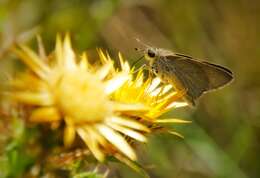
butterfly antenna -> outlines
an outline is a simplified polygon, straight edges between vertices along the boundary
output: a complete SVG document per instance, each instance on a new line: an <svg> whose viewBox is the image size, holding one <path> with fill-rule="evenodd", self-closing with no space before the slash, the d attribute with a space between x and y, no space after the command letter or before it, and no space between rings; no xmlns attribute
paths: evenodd
<svg viewBox="0 0 260 178"><path fill-rule="evenodd" d="M150 46L145 43L138 38L135 38L135 39L139 44L145 48L150 48Z"/></svg>

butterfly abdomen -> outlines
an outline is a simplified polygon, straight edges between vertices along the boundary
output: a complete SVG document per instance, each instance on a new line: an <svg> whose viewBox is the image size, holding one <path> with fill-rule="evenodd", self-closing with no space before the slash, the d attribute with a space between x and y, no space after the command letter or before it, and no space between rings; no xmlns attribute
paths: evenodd
<svg viewBox="0 0 260 178"><path fill-rule="evenodd" d="M182 83L181 82L175 74L176 72L175 68L171 66L168 66L166 62L160 59L157 60L155 60L151 67L152 72L161 79L162 82L169 84L171 84L176 91L181 91L186 90Z"/></svg>

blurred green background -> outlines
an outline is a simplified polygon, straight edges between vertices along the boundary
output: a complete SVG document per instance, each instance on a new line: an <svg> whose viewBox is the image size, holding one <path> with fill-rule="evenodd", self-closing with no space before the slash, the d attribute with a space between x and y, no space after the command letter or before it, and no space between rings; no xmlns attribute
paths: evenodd
<svg viewBox="0 0 260 178"><path fill-rule="evenodd" d="M260 172L260 72L260 38L259 34L260 28L260 1L253 0L133 0L8 0L0 0L0 57L5 58L7 48L15 42L31 42L35 33L40 33L48 50L53 49L56 33L61 32L70 32L73 39L74 48L80 51L103 47L116 57L118 51L122 52L125 58L132 62L141 56L133 50L139 45L134 38L138 38L149 45L166 48L229 67L234 72L235 78L232 84L223 89L203 96L200 100L196 108L177 109L167 114L173 117L180 117L194 122L192 124L179 126L173 125L174 128L185 136L185 140L165 134L158 134L151 137L148 144L137 149L140 161L152 178L260 178ZM131 178L140 176L125 166L116 164L115 174L110 177L118 177ZM3 71L6 65L2 59L0 65L0 70Z"/></svg>

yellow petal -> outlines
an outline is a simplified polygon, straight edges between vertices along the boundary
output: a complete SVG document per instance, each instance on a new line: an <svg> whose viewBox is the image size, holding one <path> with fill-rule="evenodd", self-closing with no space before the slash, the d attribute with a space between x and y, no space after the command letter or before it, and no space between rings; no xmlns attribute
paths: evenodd
<svg viewBox="0 0 260 178"><path fill-rule="evenodd" d="M168 99L165 99L165 103L164 101L162 105L160 103L160 107L158 109L164 110L162 109L166 108L169 109L170 104L171 105L174 106L174 103L182 97L183 97L186 92L187 91L183 90L181 91L175 92L168 95L170 96L166 97Z"/></svg>
<svg viewBox="0 0 260 178"><path fill-rule="evenodd" d="M86 70L88 69L88 58L86 53L84 52L81 57L81 59L79 65L81 69Z"/></svg>
<svg viewBox="0 0 260 178"><path fill-rule="evenodd" d="M34 109L31 114L29 120L32 122L51 122L58 121L62 118L61 117L59 113L55 107L39 107L41 108Z"/></svg>
<svg viewBox="0 0 260 178"><path fill-rule="evenodd" d="M105 147L109 144L108 143L104 137L96 130L97 129L91 126L85 125L87 126L82 127L86 130L87 130L88 133L95 139L105 148L107 148Z"/></svg>
<svg viewBox="0 0 260 178"><path fill-rule="evenodd" d="M148 128L144 125L140 123L137 121L132 120L125 118L123 118L114 116L112 117L107 119L108 121L109 122L113 122L121 125L124 126L138 130L144 131L146 132L150 132L149 128Z"/></svg>
<svg viewBox="0 0 260 178"><path fill-rule="evenodd" d="M113 107L115 111L120 112L132 111L141 112L139 111L143 112L148 111L150 108L140 103L134 104L129 104L123 103L113 102Z"/></svg>
<svg viewBox="0 0 260 178"><path fill-rule="evenodd" d="M65 68L69 70L73 70L77 68L76 67L75 55L72 49L71 44L70 38L68 34L66 34L65 39L63 44L64 66Z"/></svg>
<svg viewBox="0 0 260 178"><path fill-rule="evenodd" d="M160 123L183 123L181 124L191 123L191 121L184 120L180 119L171 118L169 119L158 119L153 122Z"/></svg>
<svg viewBox="0 0 260 178"><path fill-rule="evenodd" d="M106 64L101 67L96 73L99 79L102 80L107 76L109 72L112 68L113 66L112 62L110 62Z"/></svg>
<svg viewBox="0 0 260 178"><path fill-rule="evenodd" d="M147 140L145 136L143 135L142 134L130 129L116 124L108 123L109 126L115 130L116 130L128 136L141 142L147 142Z"/></svg>
<svg viewBox="0 0 260 178"><path fill-rule="evenodd" d="M72 125L67 125L65 126L64 135L64 143L65 147L67 147L71 145L75 139L76 134L75 127Z"/></svg>
<svg viewBox="0 0 260 178"><path fill-rule="evenodd" d="M97 49L99 56L100 59L102 63L106 63L108 60L105 55L101 49Z"/></svg>
<svg viewBox="0 0 260 178"><path fill-rule="evenodd" d="M121 68L123 71L130 72L130 67L128 62L124 62L124 60L122 54L119 52L118 54L120 62Z"/></svg>
<svg viewBox="0 0 260 178"><path fill-rule="evenodd" d="M36 37L37 39L37 44L39 56L43 61L46 61L47 59L46 53L43 42L42 43L42 39L40 35L38 33Z"/></svg>
<svg viewBox="0 0 260 178"><path fill-rule="evenodd" d="M97 142L92 138L90 136L88 132L82 128L79 128L78 127L77 132L81 138L82 138L85 143L89 148L94 155L98 160L102 162L103 160L104 162L105 156L103 152L102 152L98 146Z"/></svg>
<svg viewBox="0 0 260 178"><path fill-rule="evenodd" d="M108 80L105 84L105 90L106 94L110 94L114 92L114 91L122 86L129 78L129 76L123 73L116 75L115 77L110 80Z"/></svg>
<svg viewBox="0 0 260 178"><path fill-rule="evenodd" d="M126 141L120 134L116 132L112 129L104 125L100 125L102 124L98 125L97 124L97 128L102 135L118 149L128 157L132 160L136 160L136 155L134 151L131 147Z"/></svg>
<svg viewBox="0 0 260 178"><path fill-rule="evenodd" d="M148 95L151 93L148 92L151 80L148 79L145 83L141 83L143 84L139 87L141 88L137 88L138 92L138 94L136 98L137 101L146 101L143 99L147 99L152 98Z"/></svg>
<svg viewBox="0 0 260 178"><path fill-rule="evenodd" d="M167 85L163 87L162 95L163 94L164 94L171 90L173 88L172 85Z"/></svg>
<svg viewBox="0 0 260 178"><path fill-rule="evenodd" d="M151 93L152 96L159 96L157 95L161 96L166 93L171 89L172 89L172 86L171 85L167 85L165 86L159 87L153 91Z"/></svg>
<svg viewBox="0 0 260 178"><path fill-rule="evenodd" d="M64 61L63 52L62 43L60 35L58 34L56 37L56 42L55 51L55 55L57 62L58 66L61 67L64 65Z"/></svg>
<svg viewBox="0 0 260 178"><path fill-rule="evenodd" d="M20 46L22 50L17 49L13 49L13 52L17 54L24 63L36 74L41 78L43 79L47 79L48 74L50 71L49 67L45 64L43 62L32 50L25 46Z"/></svg>
<svg viewBox="0 0 260 178"><path fill-rule="evenodd" d="M48 85L42 80L41 80L34 75L28 75L27 73L23 75L18 76L20 77L18 78L16 78L10 81L10 87L12 87L16 89L23 90L31 90L35 91L39 90L48 89ZM28 85L29 84L31 85Z"/></svg>
<svg viewBox="0 0 260 178"><path fill-rule="evenodd" d="M12 97L16 100L22 103L28 104L31 105L48 106L53 105L54 103L54 101L52 97L49 93L45 92L39 93L30 92L24 91L26 92L13 92L11 96Z"/></svg>
<svg viewBox="0 0 260 178"><path fill-rule="evenodd" d="M143 72L141 69L137 74L136 78L133 83L134 83L135 86L138 87L142 86L144 82L142 81L144 80L143 77L144 79Z"/></svg>
<svg viewBox="0 0 260 178"><path fill-rule="evenodd" d="M188 103L186 102L175 102L171 103L168 107L167 105L167 109L170 108L178 108L188 106Z"/></svg>
<svg viewBox="0 0 260 178"><path fill-rule="evenodd" d="M148 92L152 94L153 91L158 87L161 82L161 81L158 77L154 79L153 79L151 84L150 85L148 89ZM153 94L154 96L157 94Z"/></svg>
<svg viewBox="0 0 260 178"><path fill-rule="evenodd" d="M109 62L113 62L113 61L108 52L107 50L106 52L106 62L104 64Z"/></svg>

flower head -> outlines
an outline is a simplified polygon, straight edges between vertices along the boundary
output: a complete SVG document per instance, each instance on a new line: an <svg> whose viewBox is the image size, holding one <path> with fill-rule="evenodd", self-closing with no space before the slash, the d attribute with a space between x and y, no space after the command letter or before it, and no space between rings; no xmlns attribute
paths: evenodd
<svg viewBox="0 0 260 178"><path fill-rule="evenodd" d="M78 57L72 49L69 36L67 35L63 42L58 35L54 53L46 57L37 54L27 46L21 45L13 50L17 55L27 66L27 70L22 72L19 76L10 81L10 90L6 92L12 99L21 104L31 107L30 112L29 121L36 123L49 123L52 125L58 125L65 122L64 133L64 142L65 146L69 146L73 144L76 136L80 137L85 143L96 158L100 161L104 160L106 154L120 154L132 160L136 160L136 155L128 140L135 140L141 142L146 142L145 134L151 131L150 124L157 124L161 122L183 122L185 121L174 119L158 119L159 116L174 107L183 106L186 104L176 102L184 93L175 93L170 85L162 85L158 78L153 79L149 78L145 80L141 69L135 77L127 62L125 62L119 53L121 68L116 69L110 56L98 49L99 57L99 64L93 64L89 62L85 53Z"/></svg>

